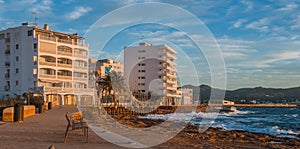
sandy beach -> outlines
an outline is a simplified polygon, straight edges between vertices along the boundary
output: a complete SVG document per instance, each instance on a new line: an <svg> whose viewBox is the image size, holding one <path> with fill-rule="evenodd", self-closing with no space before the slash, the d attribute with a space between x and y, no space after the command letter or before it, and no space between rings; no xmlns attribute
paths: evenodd
<svg viewBox="0 0 300 149"><path fill-rule="evenodd" d="M89 133L89 142L85 143L80 131L70 133L66 144L63 143L64 135L67 124L65 117L66 111L74 112L78 110L75 106L58 106L48 111L43 114L39 114L26 118L23 123L5 123L0 126L0 149L12 149L16 148L31 149L47 149L50 145L54 145L58 149L76 149L85 148L89 149L98 148L123 148L106 141L98 136L90 130ZM198 133L197 128L194 126L188 125L185 129L176 136L167 142L151 148L231 148L300 148L300 139L284 138L278 137L265 134L245 132L246 131L226 131L214 128L210 128L203 133ZM135 116L118 116L120 117L115 117L120 123L134 127L148 127L161 122L158 120L140 119Z"/></svg>

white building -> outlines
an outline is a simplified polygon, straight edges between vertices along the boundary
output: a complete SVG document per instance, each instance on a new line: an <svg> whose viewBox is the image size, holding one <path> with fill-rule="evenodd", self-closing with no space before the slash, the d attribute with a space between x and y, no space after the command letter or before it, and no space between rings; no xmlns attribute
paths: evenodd
<svg viewBox="0 0 300 149"><path fill-rule="evenodd" d="M124 64L122 62L118 62L111 59L101 59L103 60L98 60L96 64L96 69L99 73L100 72L101 77L104 77L105 75L105 69L108 68L112 71L114 71L121 75L122 77L124 74Z"/></svg>
<svg viewBox="0 0 300 149"><path fill-rule="evenodd" d="M177 52L166 45L151 45L147 43L140 43L139 46L124 47L124 71L126 83L129 87L131 92L149 93L155 94L160 96L164 96L164 101L160 104L165 105L178 105L180 102L180 96L177 89L178 85L175 66L177 64L173 61L177 58L173 55Z"/></svg>
<svg viewBox="0 0 300 149"><path fill-rule="evenodd" d="M193 103L193 89L187 88L181 88L180 91L181 91L182 105L192 105Z"/></svg>
<svg viewBox="0 0 300 149"><path fill-rule="evenodd" d="M0 70L2 70L0 73L0 98L4 98L16 94L21 95L26 92L30 91L34 93L41 92L44 96L45 101L52 101L58 104L75 104L76 99L79 100L88 96L92 99L94 91L88 88L88 47L84 42L84 38L79 36L76 34L67 34L50 30L49 29L46 23L43 29L33 26L29 26L28 23L23 23L21 26L0 31Z"/></svg>

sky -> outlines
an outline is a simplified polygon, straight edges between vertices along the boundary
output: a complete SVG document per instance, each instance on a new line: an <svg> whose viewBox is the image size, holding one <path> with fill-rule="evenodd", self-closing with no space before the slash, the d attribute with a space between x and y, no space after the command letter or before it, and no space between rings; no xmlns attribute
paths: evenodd
<svg viewBox="0 0 300 149"><path fill-rule="evenodd" d="M122 51L124 46L134 45L141 40L157 44L166 42L179 52L177 54L177 67L181 80L185 80L183 84L192 84L194 85L205 84L211 85L211 73L213 69L209 66L205 52L195 52L196 47L195 42L202 41L204 47L214 49L219 48L224 59L226 74L226 89L232 89L262 86L262 87L283 88L300 86L300 2L291 0L256 0L250 1L242 0L238 1L230 0L226 1L220 0L211 1L203 0L184 0L180 1L166 0L159 1L147 0L130 0L126 1L116 0L93 0L87 1L67 0L63 1L53 0L20 0L19 2L6 0L0 0L0 29L5 29L18 26L23 22L34 23L34 17L32 12L36 12L38 26L42 27L45 23L49 24L49 28L53 30L69 33L77 33L83 36L88 36L91 31L97 26L97 21L106 15L122 7L137 3L140 4L146 2L160 2L174 5L187 11L194 15L203 22L208 31L215 39L218 44L217 48L214 42L206 41L207 37L196 33L200 27L175 13L173 14L180 18L167 26L152 24L145 24L132 26L121 31L110 40L103 49L97 49L94 43L98 42L105 38L106 33L98 35L97 40L90 43L90 57L95 58L117 58ZM131 16L127 17L111 18L115 25L125 23ZM109 32L113 28L111 24L102 24L101 29L105 29ZM183 27L192 31L188 34L173 27ZM143 20L144 14L135 13ZM194 69L188 69L192 63ZM168 19L162 17L161 20Z"/></svg>

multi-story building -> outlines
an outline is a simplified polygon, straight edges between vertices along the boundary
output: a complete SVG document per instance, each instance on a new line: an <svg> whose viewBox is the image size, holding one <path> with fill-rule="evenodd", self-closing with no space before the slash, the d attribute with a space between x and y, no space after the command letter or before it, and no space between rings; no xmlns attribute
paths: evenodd
<svg viewBox="0 0 300 149"><path fill-rule="evenodd" d="M178 85L175 66L177 64L173 61L177 58L173 55L177 52L166 45L153 45L146 43L140 43L139 46L124 47L124 71L126 82L131 92L136 92L148 94L149 93L164 97L164 101L160 104L165 105L176 105L180 99L179 91L177 89Z"/></svg>
<svg viewBox="0 0 300 149"><path fill-rule="evenodd" d="M76 34L67 34L50 30L46 23L42 29L34 26L29 26L28 23L23 23L21 26L0 31L0 70L2 70L0 73L0 98L3 97L13 96L15 94L21 95L26 92L41 93L44 97L45 101L52 101L58 104L75 104L76 99L80 100L85 97L93 98L93 90L88 88L88 47L84 42L84 38L79 36Z"/></svg>
<svg viewBox="0 0 300 149"><path fill-rule="evenodd" d="M193 103L193 89L187 88L180 88L181 94L182 103L180 104L185 105L192 105Z"/></svg>
<svg viewBox="0 0 300 149"><path fill-rule="evenodd" d="M101 59L103 60L98 60L96 64L96 69L100 74L101 77L105 77L105 69L109 69L110 71L114 71L121 75L122 77L124 74L124 64L122 62L118 62L111 59Z"/></svg>

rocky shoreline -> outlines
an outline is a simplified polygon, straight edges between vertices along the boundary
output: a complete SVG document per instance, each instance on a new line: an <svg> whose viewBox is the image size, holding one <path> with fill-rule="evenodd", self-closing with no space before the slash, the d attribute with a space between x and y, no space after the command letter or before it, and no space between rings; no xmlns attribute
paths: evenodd
<svg viewBox="0 0 300 149"><path fill-rule="evenodd" d="M245 131L235 130L225 130L218 128L210 128L202 133L197 132L199 127L188 124L182 131L173 138L166 142L153 148L172 148L176 149L183 148L296 148L300 148L300 139L295 138L279 137L261 133L254 133ZM150 127L158 124L163 122L163 120L158 120L142 119L137 116L115 116L114 118L118 120L118 122L131 127L139 128Z"/></svg>

